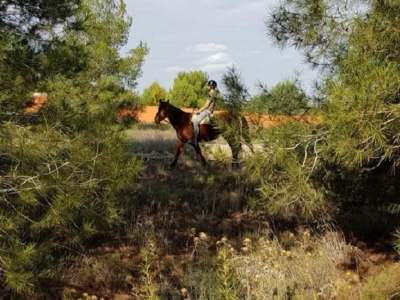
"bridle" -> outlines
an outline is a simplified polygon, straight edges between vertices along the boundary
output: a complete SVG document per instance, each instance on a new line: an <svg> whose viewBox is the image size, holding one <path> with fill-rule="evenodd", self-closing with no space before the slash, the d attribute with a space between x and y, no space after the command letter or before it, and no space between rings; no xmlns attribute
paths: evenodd
<svg viewBox="0 0 400 300"><path fill-rule="evenodd" d="M163 116L162 120L160 120L159 120L159 124L160 123L163 121L170 124L169 118L167 116ZM158 118L160 119L160 115L158 111L156 115L157 117L158 115ZM165 115L165 110L167 109L163 108L164 113Z"/></svg>

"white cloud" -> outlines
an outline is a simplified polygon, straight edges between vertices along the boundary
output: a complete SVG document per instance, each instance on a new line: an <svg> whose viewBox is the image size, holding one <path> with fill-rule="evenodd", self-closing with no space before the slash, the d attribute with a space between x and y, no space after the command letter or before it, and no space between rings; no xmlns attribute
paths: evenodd
<svg viewBox="0 0 400 300"><path fill-rule="evenodd" d="M186 51L189 52L211 52L222 51L227 49L227 46L221 44L209 43L204 43L200 44L192 45L186 48Z"/></svg>
<svg viewBox="0 0 400 300"><path fill-rule="evenodd" d="M182 68L178 66L171 66L173 67L169 67L164 70L169 73L174 73L178 72L183 71L183 68Z"/></svg>
<svg viewBox="0 0 400 300"><path fill-rule="evenodd" d="M226 71L226 69L232 65L232 62L226 62L228 63L211 64L207 64L200 67L200 69L206 72L221 72Z"/></svg>
<svg viewBox="0 0 400 300"><path fill-rule="evenodd" d="M231 61L231 60L228 54L221 52L211 55L208 56L202 59L198 62L200 65L215 64L226 63Z"/></svg>
<svg viewBox="0 0 400 300"><path fill-rule="evenodd" d="M234 63L228 54L223 52L219 52L205 57L199 61L196 62L200 69L207 72L220 72L227 71L225 70Z"/></svg>

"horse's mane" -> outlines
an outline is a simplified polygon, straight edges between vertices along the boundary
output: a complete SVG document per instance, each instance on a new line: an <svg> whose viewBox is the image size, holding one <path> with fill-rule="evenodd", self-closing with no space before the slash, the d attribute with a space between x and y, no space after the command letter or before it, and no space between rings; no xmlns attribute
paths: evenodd
<svg viewBox="0 0 400 300"><path fill-rule="evenodd" d="M166 102L168 106L169 114L169 118L171 123L177 123L181 122L184 117L186 117L188 122L190 119L191 113L186 112L168 102Z"/></svg>

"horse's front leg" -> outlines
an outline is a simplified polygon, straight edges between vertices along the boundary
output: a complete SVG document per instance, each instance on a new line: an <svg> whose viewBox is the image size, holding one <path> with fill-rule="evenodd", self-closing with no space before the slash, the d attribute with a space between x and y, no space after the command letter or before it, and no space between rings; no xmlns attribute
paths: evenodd
<svg viewBox="0 0 400 300"><path fill-rule="evenodd" d="M170 164L169 169L172 170L175 166L176 165L179 158L181 154L185 144L186 143L180 140L178 140L177 148L175 156L173 162Z"/></svg>

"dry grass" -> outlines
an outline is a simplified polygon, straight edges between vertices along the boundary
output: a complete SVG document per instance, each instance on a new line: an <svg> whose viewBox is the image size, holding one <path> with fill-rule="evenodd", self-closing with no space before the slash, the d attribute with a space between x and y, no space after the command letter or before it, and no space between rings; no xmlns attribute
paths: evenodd
<svg viewBox="0 0 400 300"><path fill-rule="evenodd" d="M64 299L190 299L194 300L219 299L229 300L293 299L395 299L400 290L400 270L397 264L375 267L375 274L361 276L360 270L350 268L344 269L337 267L353 259L358 259L353 247L347 244L341 234L334 232L328 232L322 236L312 235L308 231L289 233L290 242L284 237L286 247L281 241L279 236L249 233L243 236L217 239L203 232L197 233L195 229L188 229L178 237L181 246L168 247L163 243L171 239L167 232L151 227L146 228L149 238L142 246L140 252L132 252L131 258L127 257L123 249L115 249L110 256L105 255L99 258L85 258L79 271L74 272L82 285L84 281L88 288L78 291L69 289L64 292ZM154 233L158 231L156 241Z"/></svg>
<svg viewBox="0 0 400 300"><path fill-rule="evenodd" d="M319 239L312 238L307 230L299 235L292 234L293 243L292 247L283 247L277 239L271 239L263 237L254 242L250 239L245 242L239 255L235 256L232 260L246 288L246 299L285 299L289 298L294 299L331 299L336 295L338 287L347 284L340 276L335 266L335 261L339 261L346 255L346 242L333 234L335 242L330 244L323 242L325 238Z"/></svg>
<svg viewBox="0 0 400 300"><path fill-rule="evenodd" d="M141 157L149 159L168 159L172 160L176 150L177 144L177 139L175 130L168 124L162 124L158 125L152 124L140 124L133 129L128 130L127 133L128 138L131 142L131 149ZM225 165L229 165L231 162L232 152L226 141L221 137L215 140L205 143L200 143L203 154L208 161L215 161L220 164ZM187 156L191 159L198 160L194 150L189 144L184 149L184 151L180 160ZM240 157L248 155L249 150L247 146L243 146L243 150Z"/></svg>
<svg viewBox="0 0 400 300"><path fill-rule="evenodd" d="M151 299L231 300L292 299L333 299L337 300L394 299L400 292L400 269L394 261L395 256L388 257L349 245L341 233L336 231L314 234L308 228L291 228L287 226L272 226L268 216L246 212L246 202L255 190L241 181L241 170L232 171L223 163L210 162L210 170L203 170L192 147L186 149L174 171L166 171L171 158L147 159L145 163L147 167L141 181L131 194L132 210L127 213L125 225L121 230L123 235L99 247L87 256L71 259L69 273L64 276L70 284L78 287L66 289L62 299L122 299L126 300ZM146 125L127 132L131 141L129 145L137 153L174 153L176 140L175 133L169 125L158 127Z"/></svg>
<svg viewBox="0 0 400 300"><path fill-rule="evenodd" d="M131 129L126 132L128 139L130 143L131 150L136 153L144 154L159 153L157 154L167 153L171 156L175 152L176 142L176 136L175 132L171 126L167 125L139 124L136 128Z"/></svg>
<svg viewBox="0 0 400 300"><path fill-rule="evenodd" d="M328 232L321 236L311 236L309 230L303 232L291 233L292 246L284 247L277 236L271 237L260 235L249 234L247 238L243 238L240 247L235 240L223 238L216 242L217 254L213 256L208 250L211 243L200 237L205 233L200 233L198 237L194 237L195 248L199 257L191 263L191 267L185 279L185 288L192 299L319 299L396 299L400 291L400 270L397 264L387 267L377 266L378 274L362 274L360 269L352 269L350 263L345 270L337 266L346 264L348 260L358 259L360 264L369 263L367 257L360 261L360 256L354 248L346 243L342 235L337 232ZM208 241L213 239L208 237Z"/></svg>

